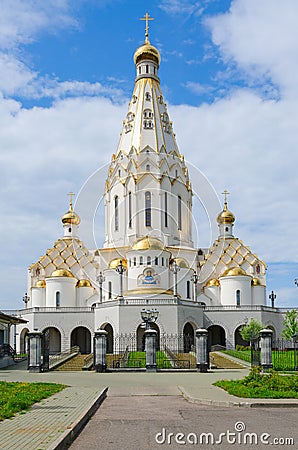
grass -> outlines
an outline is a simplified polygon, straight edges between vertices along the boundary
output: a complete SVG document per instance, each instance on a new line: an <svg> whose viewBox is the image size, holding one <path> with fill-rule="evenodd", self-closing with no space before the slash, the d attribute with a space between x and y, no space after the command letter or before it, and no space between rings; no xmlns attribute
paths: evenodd
<svg viewBox="0 0 298 450"><path fill-rule="evenodd" d="M281 371L285 371L294 370L295 364L294 350L272 350L272 363L275 370ZM241 359L250 363L251 361L251 354L250 350L225 350L222 352L237 358ZM297 358L298 360L298 353Z"/></svg>
<svg viewBox="0 0 298 450"><path fill-rule="evenodd" d="M60 384L48 383L32 383L10 382L6 382L0 381L0 421L12 417L17 413L29 409L33 404L58 392L65 388L66 386Z"/></svg>
<svg viewBox="0 0 298 450"><path fill-rule="evenodd" d="M141 368L145 368L146 366L146 354L145 352L137 351L130 351L129 354L127 367ZM157 351L156 353L156 357L157 367L160 368L170 368L172 367L170 362L166 355L163 351Z"/></svg>
<svg viewBox="0 0 298 450"><path fill-rule="evenodd" d="M260 373L260 368L252 368L249 375L241 380L220 380L213 384L216 386L222 388L229 393L238 397L247 398L298 398L298 376L296 375L283 376L274 371L270 371L269 373L265 374Z"/></svg>

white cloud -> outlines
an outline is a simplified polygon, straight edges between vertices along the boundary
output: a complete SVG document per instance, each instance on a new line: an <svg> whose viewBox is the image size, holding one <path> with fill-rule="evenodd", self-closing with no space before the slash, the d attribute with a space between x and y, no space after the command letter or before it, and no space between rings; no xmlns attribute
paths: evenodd
<svg viewBox="0 0 298 450"><path fill-rule="evenodd" d="M233 0L229 12L210 18L206 22L211 29L213 42L219 46L222 55L226 61L233 61L242 69L255 76L270 76L274 83L278 83L284 95L297 95L296 84L296 75L298 68L298 29L297 25L298 5L296 0L250 0Z"/></svg>
<svg viewBox="0 0 298 450"><path fill-rule="evenodd" d="M201 1L195 2L187 0L162 0L160 3L159 7L164 11L170 14L184 14L193 15L191 14L199 15L203 12L204 8L202 7L202 3Z"/></svg>

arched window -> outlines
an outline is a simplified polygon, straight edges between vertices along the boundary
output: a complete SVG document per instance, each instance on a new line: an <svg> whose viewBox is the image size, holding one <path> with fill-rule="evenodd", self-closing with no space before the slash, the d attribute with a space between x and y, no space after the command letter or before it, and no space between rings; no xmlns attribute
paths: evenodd
<svg viewBox="0 0 298 450"><path fill-rule="evenodd" d="M162 257L161 262L162 266L164 266L164 257Z"/></svg>
<svg viewBox="0 0 298 450"><path fill-rule="evenodd" d="M148 190L146 193L145 191L145 225L146 227L150 227L151 225L151 194Z"/></svg>
<svg viewBox="0 0 298 450"><path fill-rule="evenodd" d="M146 171L149 172L150 170L150 166L148 163L146 166Z"/></svg>
<svg viewBox="0 0 298 450"><path fill-rule="evenodd" d="M178 195L178 230L182 230L182 200L180 195Z"/></svg>
<svg viewBox="0 0 298 450"><path fill-rule="evenodd" d="M57 308L61 306L60 305L61 295L59 291L57 291L56 294L56 306Z"/></svg>
<svg viewBox="0 0 298 450"><path fill-rule="evenodd" d="M129 192L128 197L128 225L130 229L132 226L132 196L131 192Z"/></svg>
<svg viewBox="0 0 298 450"><path fill-rule="evenodd" d="M236 305L239 306L240 306L241 302L241 294L240 290L237 290L236 293Z"/></svg>
<svg viewBox="0 0 298 450"><path fill-rule="evenodd" d="M134 257L133 261L133 265L136 266L136 257Z"/></svg>
<svg viewBox="0 0 298 450"><path fill-rule="evenodd" d="M108 298L109 300L112 299L112 283L110 280L108 283Z"/></svg>
<svg viewBox="0 0 298 450"><path fill-rule="evenodd" d="M189 299L190 299L190 281L188 280L186 284L186 298Z"/></svg>
<svg viewBox="0 0 298 450"><path fill-rule="evenodd" d="M147 265L151 265L151 256L147 256Z"/></svg>
<svg viewBox="0 0 298 450"><path fill-rule="evenodd" d="M114 199L114 225L115 231L118 231L119 227L119 199L117 195L116 195Z"/></svg>
<svg viewBox="0 0 298 450"><path fill-rule="evenodd" d="M155 257L155 265L158 265L158 257Z"/></svg>
<svg viewBox="0 0 298 450"><path fill-rule="evenodd" d="M143 258L144 257L140 256L140 265L143 265Z"/></svg>

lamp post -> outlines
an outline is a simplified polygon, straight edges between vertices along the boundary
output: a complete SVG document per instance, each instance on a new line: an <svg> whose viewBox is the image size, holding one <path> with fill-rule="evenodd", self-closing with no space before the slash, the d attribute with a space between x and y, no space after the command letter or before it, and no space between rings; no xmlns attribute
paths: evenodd
<svg viewBox="0 0 298 450"><path fill-rule="evenodd" d="M197 300L197 290L198 276L196 271L194 270L193 274L191 278L191 282L192 281L194 286L193 289L194 302L198 301Z"/></svg>
<svg viewBox="0 0 298 450"><path fill-rule="evenodd" d="M123 276L125 269L122 263L122 260L120 260L120 262L116 268L116 271L119 273L120 277L120 291L119 300L122 301L123 299Z"/></svg>
<svg viewBox="0 0 298 450"><path fill-rule="evenodd" d="M23 299L22 299L25 304L25 308L27 308L27 305L30 299L31 298L27 295L27 291L23 297Z"/></svg>
<svg viewBox="0 0 298 450"><path fill-rule="evenodd" d="M156 309L149 309L143 308L141 311L141 317L146 326L146 330L149 330L150 328L150 323L155 323L157 320L159 313L160 312Z"/></svg>
<svg viewBox="0 0 298 450"><path fill-rule="evenodd" d="M177 276L180 269L180 268L177 264L175 258L174 260L171 269L172 273L173 271L174 279L174 297L176 298L178 297L177 288Z"/></svg>
<svg viewBox="0 0 298 450"><path fill-rule="evenodd" d="M276 295L272 289L270 296L269 294L269 299L271 300L271 304L272 308L274 308L274 304L276 297Z"/></svg>
<svg viewBox="0 0 298 450"><path fill-rule="evenodd" d="M104 281L105 281L105 277L103 276L102 272L100 272L97 278L97 282L99 283L99 299L100 303L102 303L103 297L103 290L102 286Z"/></svg>

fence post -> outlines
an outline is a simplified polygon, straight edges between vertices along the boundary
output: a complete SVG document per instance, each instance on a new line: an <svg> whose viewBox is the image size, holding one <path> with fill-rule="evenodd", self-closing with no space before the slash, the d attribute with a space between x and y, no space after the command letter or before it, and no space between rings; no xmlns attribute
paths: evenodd
<svg viewBox="0 0 298 450"><path fill-rule="evenodd" d="M146 362L146 371L151 372L156 372L156 345L157 331L152 329L149 329L145 331L145 340Z"/></svg>
<svg viewBox="0 0 298 450"><path fill-rule="evenodd" d="M205 329L197 329L196 332L196 345L197 365L197 369L198 371L206 373L208 368L208 358L207 349L208 331Z"/></svg>
<svg viewBox="0 0 298 450"><path fill-rule="evenodd" d="M272 330L268 329L262 329L260 332L260 337L261 359L261 366L263 370L264 371L265 371L272 368L273 367L272 360L272 334L273 334Z"/></svg>
<svg viewBox="0 0 298 450"><path fill-rule="evenodd" d="M107 368L106 360L107 340L107 336L108 332L104 330L98 330L94 332L94 367L96 372L106 372L106 366Z"/></svg>
<svg viewBox="0 0 298 450"><path fill-rule="evenodd" d="M29 372L41 372L42 365L41 360L41 346L42 332L36 330L32 332L28 332L29 344L29 361L28 368Z"/></svg>

